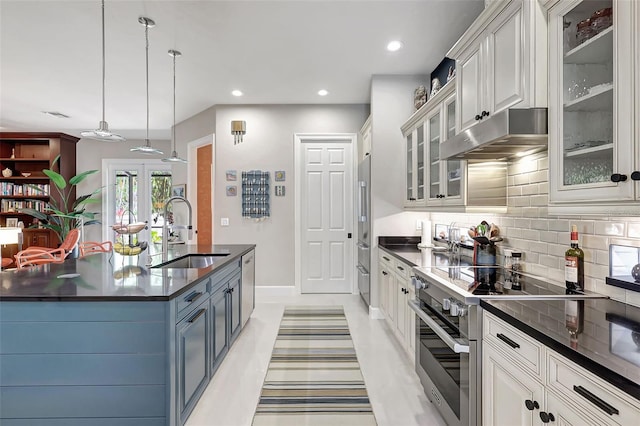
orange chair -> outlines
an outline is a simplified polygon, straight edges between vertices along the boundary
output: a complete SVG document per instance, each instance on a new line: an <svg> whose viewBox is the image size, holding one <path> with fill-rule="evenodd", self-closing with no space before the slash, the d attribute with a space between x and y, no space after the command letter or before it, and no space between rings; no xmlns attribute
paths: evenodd
<svg viewBox="0 0 640 426"><path fill-rule="evenodd" d="M101 243L97 242L90 241L88 242L79 243L80 257L84 257L93 254L103 252L112 252L112 241L106 241Z"/></svg>
<svg viewBox="0 0 640 426"><path fill-rule="evenodd" d="M24 250L31 250L31 249L43 251L56 251L56 256L61 257L60 262L62 262L73 250L78 243L80 238L80 232L77 228L69 231L69 232L58 248L54 250L50 248L37 246L31 246ZM60 254L57 250L60 249L64 251Z"/></svg>
<svg viewBox="0 0 640 426"><path fill-rule="evenodd" d="M46 249L30 247L17 253L15 256L17 268L21 269L27 266L55 263L63 263L66 254L62 248L54 249Z"/></svg>

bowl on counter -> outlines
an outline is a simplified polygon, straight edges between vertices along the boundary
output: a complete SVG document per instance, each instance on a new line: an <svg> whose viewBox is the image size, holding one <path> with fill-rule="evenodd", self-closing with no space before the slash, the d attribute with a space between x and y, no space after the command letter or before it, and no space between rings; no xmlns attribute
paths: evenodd
<svg viewBox="0 0 640 426"><path fill-rule="evenodd" d="M28 177L31 176L32 173L30 172L23 172L20 174L24 177Z"/></svg>

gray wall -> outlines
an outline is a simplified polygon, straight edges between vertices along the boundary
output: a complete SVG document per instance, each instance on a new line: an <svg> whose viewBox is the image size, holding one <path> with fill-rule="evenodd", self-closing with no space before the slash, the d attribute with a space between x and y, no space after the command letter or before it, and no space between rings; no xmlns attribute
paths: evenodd
<svg viewBox="0 0 640 426"><path fill-rule="evenodd" d="M295 187L294 133L357 133L368 116L368 105L249 105L244 106L216 106L216 118L215 179L214 242L218 244L231 243L252 243L257 245L256 256L256 278L258 286L294 286L294 258L295 230L294 225ZM283 169L286 173L286 197L274 197L271 190L271 217L259 222L241 217L241 196L226 197L226 185L237 185L239 195L241 191L241 181L227 182L225 178L225 170L237 170L239 180L242 171L255 169L271 172L272 185L274 171ZM242 143L234 146L229 124L233 120L245 120L247 132ZM220 221L223 216L230 219L230 227L220 227Z"/></svg>

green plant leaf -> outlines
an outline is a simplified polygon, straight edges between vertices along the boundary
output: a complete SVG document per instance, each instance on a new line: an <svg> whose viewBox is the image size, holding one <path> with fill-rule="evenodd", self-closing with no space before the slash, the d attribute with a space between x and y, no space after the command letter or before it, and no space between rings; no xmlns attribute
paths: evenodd
<svg viewBox="0 0 640 426"><path fill-rule="evenodd" d="M83 181L86 177L93 174L98 172L98 170L88 170L70 178L69 183L72 185L76 185Z"/></svg>
<svg viewBox="0 0 640 426"><path fill-rule="evenodd" d="M50 178L53 183L60 189L62 189L66 188L67 184L67 183L64 177L58 173L53 171L49 169L45 169L44 168L43 173Z"/></svg>

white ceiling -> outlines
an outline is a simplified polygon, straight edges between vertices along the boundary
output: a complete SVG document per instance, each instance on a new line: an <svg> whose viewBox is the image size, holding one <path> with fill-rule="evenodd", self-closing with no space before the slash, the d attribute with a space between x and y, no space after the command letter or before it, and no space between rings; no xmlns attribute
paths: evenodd
<svg viewBox="0 0 640 426"><path fill-rule="evenodd" d="M111 130L131 139L144 137L146 117L145 100L144 27L138 23L138 16L146 16L156 21L156 27L149 30L150 56L150 138L169 139L172 120L172 60L166 50L175 49L184 53L177 61L177 122L182 121L216 104L340 104L369 103L371 74L429 74L482 9L483 0L359 1L352 0L330 1L299 0L293 1L230 1L106 0L106 118ZM101 16L99 0L0 0L0 130L61 131L76 135L81 131L97 128L101 115ZM386 51L386 44L393 39L403 40L404 48L394 53ZM45 115L41 111L56 111L71 116L67 120ZM230 95L231 89L241 89L246 95L238 98ZM329 96L321 97L316 93L321 87L330 91Z"/></svg>

